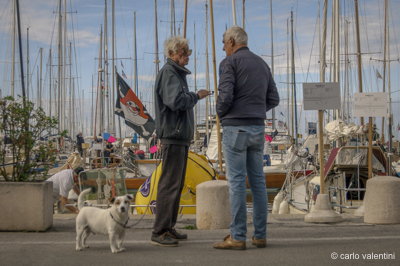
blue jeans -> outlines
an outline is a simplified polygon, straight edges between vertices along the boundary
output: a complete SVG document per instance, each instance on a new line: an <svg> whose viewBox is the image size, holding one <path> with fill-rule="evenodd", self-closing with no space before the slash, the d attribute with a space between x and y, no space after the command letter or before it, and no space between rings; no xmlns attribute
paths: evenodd
<svg viewBox="0 0 400 266"><path fill-rule="evenodd" d="M264 133L264 126L223 126L223 148L229 185L231 209L232 220L230 228L232 239L243 241L246 240L247 226L246 193L246 176L247 174L253 197L253 212L254 236L257 240L266 238L267 206L267 196L265 179L263 171L263 161Z"/></svg>

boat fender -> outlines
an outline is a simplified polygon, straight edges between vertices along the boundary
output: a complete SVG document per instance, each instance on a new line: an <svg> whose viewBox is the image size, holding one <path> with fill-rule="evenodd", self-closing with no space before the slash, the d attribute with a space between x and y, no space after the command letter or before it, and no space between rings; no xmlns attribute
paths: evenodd
<svg viewBox="0 0 400 266"><path fill-rule="evenodd" d="M281 190L274 198L273 203L272 214L278 214L279 212L279 207L283 199L283 193Z"/></svg>
<svg viewBox="0 0 400 266"><path fill-rule="evenodd" d="M289 214L289 206L287 201L285 200L284 200L280 203L279 208L279 214Z"/></svg>

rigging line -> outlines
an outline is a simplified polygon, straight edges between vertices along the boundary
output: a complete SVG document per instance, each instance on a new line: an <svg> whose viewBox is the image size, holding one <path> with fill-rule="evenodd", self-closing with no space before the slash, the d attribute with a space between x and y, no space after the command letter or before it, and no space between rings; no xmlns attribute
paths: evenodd
<svg viewBox="0 0 400 266"><path fill-rule="evenodd" d="M294 35L296 46L298 52L297 56L298 56L299 63L300 61L301 77L302 75L304 80L304 74L305 72L303 67L302 60L300 54L299 42L297 36L296 28L294 28Z"/></svg>
<svg viewBox="0 0 400 266"><path fill-rule="evenodd" d="M388 19L391 24L392 27L391 28L390 37L394 39L394 43L398 45L395 45L397 53L397 58L399 58L400 57L399 48L398 43L399 45L398 37L396 33L395 29L397 29L397 25L394 24L394 18L396 18L397 17L392 15L394 14L392 13L394 8L389 8L390 15ZM390 6L390 1L389 4ZM398 10L397 8L396 11Z"/></svg>
<svg viewBox="0 0 400 266"><path fill-rule="evenodd" d="M370 42L369 38L367 25L366 18L366 13L367 15L366 9L366 5L364 0L363 5L363 11L364 15L361 15L361 23L364 28L365 35L367 40L367 52L371 52L370 46ZM370 84L372 84L372 77L371 72L369 76L370 80L370 81L362 85L366 88L369 84L369 91L372 91ZM365 74L364 76L364 67L363 70L363 79L365 79L367 78ZM360 9L360 14L361 12L361 7ZM370 67L369 69L371 69ZM379 4L378 5L379 7Z"/></svg>
<svg viewBox="0 0 400 266"><path fill-rule="evenodd" d="M317 22L315 24L314 32L313 36L311 49L310 54L307 70L307 73L305 81L307 82L308 80L308 78L310 70L311 61L312 55L314 44L317 28L317 26L319 19L318 14L319 16L320 11L317 7Z"/></svg>

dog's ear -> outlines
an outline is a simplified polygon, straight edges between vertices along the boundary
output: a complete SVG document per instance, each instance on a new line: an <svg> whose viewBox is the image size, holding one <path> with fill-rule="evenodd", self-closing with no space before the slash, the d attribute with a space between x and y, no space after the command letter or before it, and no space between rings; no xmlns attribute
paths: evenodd
<svg viewBox="0 0 400 266"><path fill-rule="evenodd" d="M112 203L113 204L115 200L115 197L113 197L110 199L110 203Z"/></svg>
<svg viewBox="0 0 400 266"><path fill-rule="evenodd" d="M129 200L133 200L133 195L129 194L126 195L126 196Z"/></svg>

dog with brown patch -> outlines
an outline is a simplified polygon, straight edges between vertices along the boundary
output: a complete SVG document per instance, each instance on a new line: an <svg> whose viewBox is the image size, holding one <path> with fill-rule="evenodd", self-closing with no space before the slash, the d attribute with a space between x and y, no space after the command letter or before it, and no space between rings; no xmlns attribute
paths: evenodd
<svg viewBox="0 0 400 266"><path fill-rule="evenodd" d="M76 219L76 250L80 251L87 247L86 241L90 234L99 234L108 235L110 243L111 253L117 253L126 250L122 246L129 217L130 202L132 201L133 196L128 194L124 196L120 196L113 199L111 208L106 209L102 209L94 207L84 207L84 198L91 190L90 188L81 192L78 199L78 203L79 213Z"/></svg>

